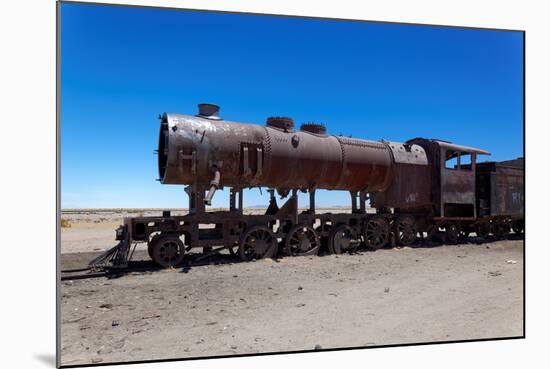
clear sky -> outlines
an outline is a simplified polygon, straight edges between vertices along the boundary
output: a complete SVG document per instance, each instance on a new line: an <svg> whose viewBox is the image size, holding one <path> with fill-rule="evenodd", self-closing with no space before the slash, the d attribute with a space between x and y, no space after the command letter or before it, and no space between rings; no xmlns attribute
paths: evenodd
<svg viewBox="0 0 550 369"><path fill-rule="evenodd" d="M523 155L523 34L519 32L294 18L77 4L64 3L61 10L61 198L62 208L135 207L187 207L187 198L182 186L162 185L158 182L157 158L153 151L157 149L159 124L157 117L162 112L196 114L196 103L209 102L221 105L221 115L228 120L263 124L268 116L291 116L298 124L308 121L325 123L329 132L367 139L401 141L415 137L438 138L491 151L490 161L512 159ZM349 194L341 191L320 191L317 206L349 205ZM245 192L245 206L267 204L268 196L254 189ZM228 196L224 192L216 194L213 206L227 206ZM306 204L305 195L299 202Z"/></svg>

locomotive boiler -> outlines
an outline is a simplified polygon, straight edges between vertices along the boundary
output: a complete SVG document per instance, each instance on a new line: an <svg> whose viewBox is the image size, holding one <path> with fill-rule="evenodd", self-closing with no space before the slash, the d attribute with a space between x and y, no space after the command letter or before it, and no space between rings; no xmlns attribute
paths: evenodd
<svg viewBox="0 0 550 369"><path fill-rule="evenodd" d="M162 117L159 144L159 177L162 184L182 184L210 188L204 202L209 205L216 189L223 186L232 187L251 187L260 186L276 189L283 197L292 189L310 190L321 189L374 193L388 190L397 171L403 166L428 166L425 150L420 145L373 141L327 134L325 125L310 123L302 124L299 130L295 130L293 119L284 117L268 117L265 126L226 121L219 117L219 107L209 104L200 104L197 116L164 113ZM421 205L421 196L409 199L408 207ZM424 189L416 189L415 193L426 193Z"/></svg>
<svg viewBox="0 0 550 369"><path fill-rule="evenodd" d="M96 265L108 262L114 265L126 265L131 243L147 243L149 255L159 266L168 267L179 265L194 248L202 250L204 258L226 251L244 261L284 255L311 255L319 252L342 253L363 247L374 250L389 245L409 245L418 241L455 243L473 233L479 238L504 237L512 231L516 234L523 233L523 159L478 163L478 156L490 154L484 150L435 139L415 138L406 142L376 141L329 134L323 124L306 123L296 128L292 119L285 117L271 117L263 124L251 124L229 121L220 117L218 105L200 103L198 113L191 115L165 113L161 115L158 151L159 180L163 184L184 185L189 199L187 215L174 215L168 210L158 216L125 218L124 223L117 231L118 245L90 263ZM351 195L349 211L320 213L315 209L315 192L320 189L346 191ZM254 187L267 188L270 195L269 204L257 214L243 211L243 191ZM228 208L224 210L208 209L218 189L229 188ZM309 206L305 209L298 209L298 192L309 193Z"/></svg>

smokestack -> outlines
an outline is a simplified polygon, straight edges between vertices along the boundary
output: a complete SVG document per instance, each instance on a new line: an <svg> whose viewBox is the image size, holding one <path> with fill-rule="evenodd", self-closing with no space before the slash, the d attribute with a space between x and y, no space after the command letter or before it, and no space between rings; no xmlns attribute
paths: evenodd
<svg viewBox="0 0 550 369"><path fill-rule="evenodd" d="M214 120L221 120L220 116L219 115L220 108L218 105L206 103L200 103L202 104L198 104L198 109L199 111L197 116L203 118Z"/></svg>

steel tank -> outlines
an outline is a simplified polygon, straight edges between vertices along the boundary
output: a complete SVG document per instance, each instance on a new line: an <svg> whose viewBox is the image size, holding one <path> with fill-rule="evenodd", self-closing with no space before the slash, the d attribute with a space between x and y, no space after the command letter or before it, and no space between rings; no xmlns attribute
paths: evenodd
<svg viewBox="0 0 550 369"><path fill-rule="evenodd" d="M219 107L211 104L200 104L197 116L167 113L162 115L159 139L159 175L161 183L194 185L207 187L214 183L218 187L247 187L260 186L278 189L282 192L291 189L322 189L375 192L383 190L390 185L392 173L392 155L387 143L326 134L324 126L316 124L303 124L300 130L296 130L290 118L269 118L266 125L248 124L223 120L219 116Z"/></svg>

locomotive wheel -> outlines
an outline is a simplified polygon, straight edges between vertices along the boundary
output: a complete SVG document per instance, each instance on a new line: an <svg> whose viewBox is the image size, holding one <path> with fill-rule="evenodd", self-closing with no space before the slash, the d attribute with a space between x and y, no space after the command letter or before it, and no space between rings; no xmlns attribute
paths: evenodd
<svg viewBox="0 0 550 369"><path fill-rule="evenodd" d="M439 227L433 224L430 224L427 228L426 232L427 234L426 241L428 245L432 245L439 240Z"/></svg>
<svg viewBox="0 0 550 369"><path fill-rule="evenodd" d="M252 226L251 228L247 229L240 239L238 253L242 261L250 261L254 259L260 259L274 257L277 251L277 240L273 232L270 228L263 226Z"/></svg>
<svg viewBox="0 0 550 369"><path fill-rule="evenodd" d="M417 235L414 218L411 216L404 216L397 219L395 229L398 244L402 246L407 246L412 244L416 241Z"/></svg>
<svg viewBox="0 0 550 369"><path fill-rule="evenodd" d="M459 232L457 225L450 223L452 224L448 224L445 228L445 239L446 243L451 244L455 244L458 242Z"/></svg>
<svg viewBox="0 0 550 369"><path fill-rule="evenodd" d="M156 242L160 237L161 235L159 234L155 234L148 243L147 251L150 258L151 259L153 259L153 247Z"/></svg>
<svg viewBox="0 0 550 369"><path fill-rule="evenodd" d="M284 252L288 255L293 256L298 256L317 255L320 248L320 241L319 237L313 228L303 225L296 225L288 233L285 240Z"/></svg>
<svg viewBox="0 0 550 369"><path fill-rule="evenodd" d="M505 238L506 237L508 237L512 231L512 223L509 219L508 221L504 222L503 230Z"/></svg>
<svg viewBox="0 0 550 369"><path fill-rule="evenodd" d="M162 235L157 238L154 237L150 245L150 255L153 261L160 266L166 268L174 267L180 264L184 257L184 251L185 253L183 242L175 235Z"/></svg>
<svg viewBox="0 0 550 369"><path fill-rule="evenodd" d="M382 248L387 244L389 240L390 232L389 225L386 219L380 217L371 219L367 222L365 232L365 243L367 247L372 250L376 250Z"/></svg>
<svg viewBox="0 0 550 369"><path fill-rule="evenodd" d="M481 238L486 239L488 238L490 233L491 233L491 227L489 223L487 222L481 222L476 225L476 232L477 236Z"/></svg>
<svg viewBox="0 0 550 369"><path fill-rule="evenodd" d="M523 221L515 221L512 225L512 229L515 234L520 234L524 232L524 225Z"/></svg>
<svg viewBox="0 0 550 369"><path fill-rule="evenodd" d="M349 226L345 225L341 225L332 231L329 237L329 241L328 246L331 254L340 254L346 252L353 251L356 247L355 236L353 230Z"/></svg>
<svg viewBox="0 0 550 369"><path fill-rule="evenodd" d="M498 221L495 226L495 233L498 238L504 238L509 235L510 230L510 226L508 222L504 221Z"/></svg>

